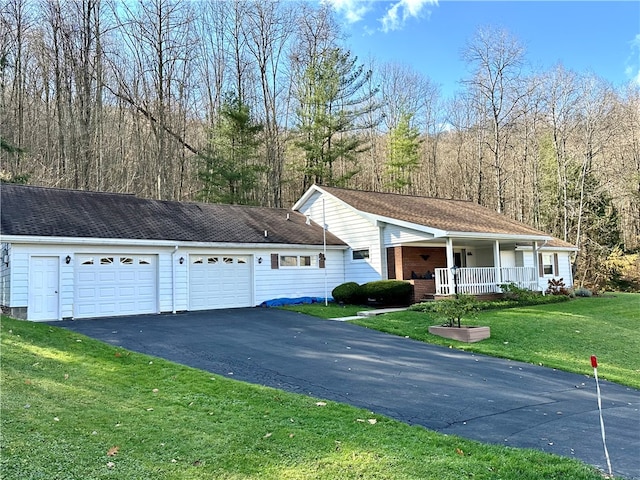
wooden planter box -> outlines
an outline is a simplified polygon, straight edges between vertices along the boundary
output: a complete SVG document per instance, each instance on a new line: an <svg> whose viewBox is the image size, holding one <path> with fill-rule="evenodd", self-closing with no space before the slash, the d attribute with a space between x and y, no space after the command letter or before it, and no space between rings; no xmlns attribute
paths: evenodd
<svg viewBox="0 0 640 480"><path fill-rule="evenodd" d="M432 334L446 338L468 343L472 343L480 341L490 337L490 327L476 326L463 326L459 327L437 326L429 326L428 331Z"/></svg>

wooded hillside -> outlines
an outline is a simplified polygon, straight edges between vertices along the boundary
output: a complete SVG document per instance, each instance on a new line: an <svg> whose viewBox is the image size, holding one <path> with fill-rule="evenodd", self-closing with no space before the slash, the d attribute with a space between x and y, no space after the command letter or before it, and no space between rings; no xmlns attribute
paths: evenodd
<svg viewBox="0 0 640 480"><path fill-rule="evenodd" d="M3 180L59 187L132 193L151 198L289 206L314 182L360 189L473 200L580 246L578 282L595 277L615 247L636 251L640 246L640 86L614 86L589 72L572 72L559 64L547 71L535 70L517 36L494 27L477 31L462 54L470 72L454 98L444 98L431 80L408 65L379 63L374 59L358 59L349 51L349 43L327 7L287 1L145 0L125 2L114 0L0 0L0 166Z"/></svg>

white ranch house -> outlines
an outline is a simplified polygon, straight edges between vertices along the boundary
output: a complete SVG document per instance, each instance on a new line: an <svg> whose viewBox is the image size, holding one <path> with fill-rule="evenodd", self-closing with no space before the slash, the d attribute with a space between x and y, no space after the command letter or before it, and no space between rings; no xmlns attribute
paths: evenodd
<svg viewBox="0 0 640 480"><path fill-rule="evenodd" d="M576 247L472 202L340 189L331 187L312 186L292 208L320 224L325 224L328 230L349 245L348 256L345 260L345 279L361 283L381 279L398 279L407 280L414 284L416 301L426 296L451 295L455 291L477 295L500 293L500 284L515 283L522 288L544 291L550 279L562 278L568 287L573 285L571 256L577 251ZM455 265L456 276L451 275Z"/></svg>
<svg viewBox="0 0 640 480"><path fill-rule="evenodd" d="M324 297L337 285L347 281L363 282L389 278L404 279L414 284L416 299L459 292L479 294L498 292L500 284L512 281L530 289L545 290L549 279L562 277L568 286L572 285L570 256L576 251L575 247L470 202L356 191L318 186L311 187L291 210L242 206L148 200L129 195L4 184L0 186L1 203L0 208L0 306L15 317L36 321L258 306L271 298ZM460 266L454 283L451 267ZM427 270L434 276L424 279Z"/></svg>

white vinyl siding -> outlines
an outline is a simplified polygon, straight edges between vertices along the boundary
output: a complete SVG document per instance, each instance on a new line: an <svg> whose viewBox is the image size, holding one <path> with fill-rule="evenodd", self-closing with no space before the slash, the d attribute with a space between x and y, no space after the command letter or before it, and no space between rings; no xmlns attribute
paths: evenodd
<svg viewBox="0 0 640 480"><path fill-rule="evenodd" d="M258 305L265 301L280 298L319 297L325 298L325 278L327 287L327 296L331 296L331 292L335 286L345 282L344 268L343 249L327 249L325 268L320 268L319 264L307 266L271 268L271 254L291 256L299 259L310 256L318 258L322 250L322 246L317 247L262 250L255 252L254 268L255 298L255 304ZM262 262L257 262L260 257Z"/></svg>
<svg viewBox="0 0 640 480"><path fill-rule="evenodd" d="M387 224L384 229L383 240L386 247L391 247L413 242L421 242L427 239L433 238L433 235L421 232L419 233L408 228Z"/></svg>
<svg viewBox="0 0 640 480"><path fill-rule="evenodd" d="M311 217L313 221L321 225L326 222L328 230L350 246L351 250L346 250L344 256L346 281L353 281L359 283L363 283L384 278L383 265L380 248L380 236L379 229L374 223L343 204L331 196L325 196L324 207L322 197L319 192L315 192L304 205L300 207L300 212ZM352 250L366 250L367 248L370 254L368 260L352 260Z"/></svg>
<svg viewBox="0 0 640 480"><path fill-rule="evenodd" d="M2 243L0 246L0 305L5 306L9 306L10 299L11 283L10 279L11 277L11 244Z"/></svg>
<svg viewBox="0 0 640 480"><path fill-rule="evenodd" d="M545 253L551 253L552 258L555 252L558 256L558 274L554 276L546 276L540 277L538 269L535 274L538 278L539 289L542 291L546 290L548 286L548 279L553 278L558 279L562 278L567 288L573 287L573 277L571 267L570 252L558 250L560 251L542 251ZM532 250L525 250L521 252L522 254L523 266L533 268L536 266Z"/></svg>

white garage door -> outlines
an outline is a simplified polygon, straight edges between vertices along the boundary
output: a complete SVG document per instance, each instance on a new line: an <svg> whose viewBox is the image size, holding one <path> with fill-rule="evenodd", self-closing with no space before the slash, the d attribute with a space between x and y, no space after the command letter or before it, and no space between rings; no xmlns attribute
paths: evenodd
<svg viewBox="0 0 640 480"><path fill-rule="evenodd" d="M196 310L243 307L252 306L252 292L251 265L249 261L250 256L220 254L212 254L208 255L191 255L189 261L189 310Z"/></svg>
<svg viewBox="0 0 640 480"><path fill-rule="evenodd" d="M74 312L74 317L80 318L125 315L134 314L157 313L157 257L153 255L131 255L97 254L95 255L76 255L75 261L76 269Z"/></svg>

